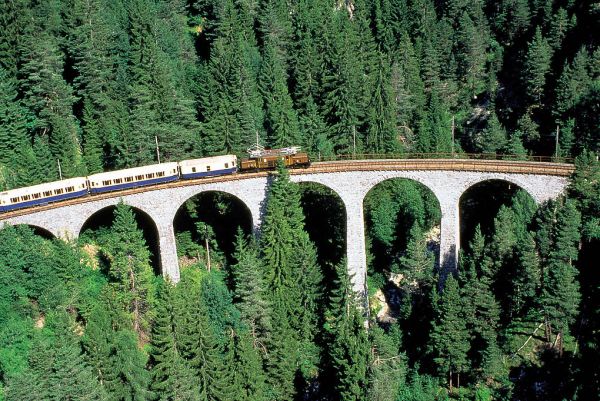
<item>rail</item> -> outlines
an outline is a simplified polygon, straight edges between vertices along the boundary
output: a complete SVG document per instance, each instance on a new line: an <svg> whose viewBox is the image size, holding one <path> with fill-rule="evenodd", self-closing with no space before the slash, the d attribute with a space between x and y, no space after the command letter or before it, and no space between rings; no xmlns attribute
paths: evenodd
<svg viewBox="0 0 600 401"><path fill-rule="evenodd" d="M329 161L356 160L373 160L392 159L396 160L417 159L447 159L460 160L465 159L505 161L551 162L551 163L574 164L574 158L550 156L535 156L507 154L485 153L458 153L442 152L440 153L376 153L346 154L327 156L322 156L318 155L314 158L314 162Z"/></svg>
<svg viewBox="0 0 600 401"><path fill-rule="evenodd" d="M360 171L395 171L400 170L492 172L559 176L568 177L573 173L575 167L571 164L546 162L538 161L521 161L469 159L392 159L388 154L386 159L367 159L357 160L338 158L338 160L314 162L310 167L290 170L291 175ZM123 190L81 197L44 205L21 209L0 214L0 221L10 218L45 210L57 208L104 199L127 196L143 192L212 183L250 179L268 176L272 171L261 171L187 180L180 180L168 183Z"/></svg>

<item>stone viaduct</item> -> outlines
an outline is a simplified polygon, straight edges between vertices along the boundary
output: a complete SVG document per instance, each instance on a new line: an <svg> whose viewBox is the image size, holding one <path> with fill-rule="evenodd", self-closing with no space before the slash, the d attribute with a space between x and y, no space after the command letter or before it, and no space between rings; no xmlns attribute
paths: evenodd
<svg viewBox="0 0 600 401"><path fill-rule="evenodd" d="M429 188L438 199L441 210L440 264L448 268L455 267L458 255L460 230L459 213L459 202L462 194L475 184L489 180L502 180L518 186L528 192L536 202L540 203L561 194L567 185L572 166L546 163L509 162L460 160L420 160L402 161L383 160L379 161L363 161L315 163L308 169L291 171L291 180L297 182L314 182L330 188L341 198L346 210L346 236L348 269L353 279L353 288L362 294L366 289L366 258L363 201L367 193L377 184L392 178L404 178L416 181ZM88 196L77 201L21 211L18 215L0 215L0 223L25 224L45 229L57 237L66 239L77 237L88 219L95 213L107 207L115 205L121 200L125 203L146 213L156 225L159 240L160 264L163 275L168 276L176 283L180 278L173 223L177 211L190 198L200 193L210 191L220 191L238 198L249 210L255 231L259 231L269 180L267 173L241 174L209 180L180 181L171 184L113 193L98 197Z"/></svg>

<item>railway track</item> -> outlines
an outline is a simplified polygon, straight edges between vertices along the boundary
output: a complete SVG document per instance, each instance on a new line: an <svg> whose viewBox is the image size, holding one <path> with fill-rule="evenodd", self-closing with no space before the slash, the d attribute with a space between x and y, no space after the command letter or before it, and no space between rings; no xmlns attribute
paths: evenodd
<svg viewBox="0 0 600 401"><path fill-rule="evenodd" d="M340 160L316 162L307 168L290 170L290 175L343 172L354 171L393 171L400 170L409 171L413 170L442 171L488 172L561 176L567 177L571 175L574 170L573 164L530 161L484 160L471 159L370 159L366 160ZM215 177L176 181L174 182L87 196L44 205L17 210L0 214L0 221L10 218L41 211L110 198L121 197L144 192L202 184L235 181L269 176L270 171L262 171L260 172L249 172Z"/></svg>

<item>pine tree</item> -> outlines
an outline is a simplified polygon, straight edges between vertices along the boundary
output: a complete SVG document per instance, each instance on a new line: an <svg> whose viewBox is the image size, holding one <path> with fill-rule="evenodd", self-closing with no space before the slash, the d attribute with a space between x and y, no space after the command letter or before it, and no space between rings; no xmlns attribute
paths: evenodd
<svg viewBox="0 0 600 401"><path fill-rule="evenodd" d="M557 331L558 349L562 354L564 335L569 332L569 327L574 321L578 311L581 297L577 280L577 271L573 264L578 258L578 246L581 235L580 231L581 216L573 201L567 200L558 210L553 230L553 247L550 252L544 274L544 283L540 302L545 313L547 335L551 336L553 331Z"/></svg>
<svg viewBox="0 0 600 401"><path fill-rule="evenodd" d="M513 285L510 297L511 305L511 309L510 313L514 318L525 317L529 308L533 306L537 292L541 284L539 260L535 246L535 241L532 235L528 233L525 240L517 246L516 255L516 271L512 281Z"/></svg>
<svg viewBox="0 0 600 401"><path fill-rule="evenodd" d="M379 66L375 72L375 83L372 92L367 119L367 127L365 138L365 149L370 153L380 154L397 152L400 148L396 126L396 106L394 93L392 92L390 72L389 73L388 62L383 54L379 54Z"/></svg>
<svg viewBox="0 0 600 401"><path fill-rule="evenodd" d="M267 204L260 244L263 262L266 269L266 282L269 289L269 303L272 308L271 322L272 330L268 339L270 354L267 363L270 380L278 397L293 397L294 366L299 364L305 379L315 371L314 366L318 358L318 350L312 345L316 329L315 324L322 277L316 262L316 252L304 228L304 218L300 203L300 194L297 185L289 182L289 174L280 162L277 175L269 189Z"/></svg>
<svg viewBox="0 0 600 401"><path fill-rule="evenodd" d="M107 400L106 395L83 357L78 339L74 332L74 323L68 313L60 311L52 315L49 323L52 327L53 333L46 339L40 334L30 354L30 366L25 372L9 381L6 393L6 401L45 400L71 400L76 401L91 400Z"/></svg>
<svg viewBox="0 0 600 401"><path fill-rule="evenodd" d="M273 148L283 147L299 143L298 117L292 106L292 101L288 91L286 69L280 54L278 54L276 46L271 42L267 42L264 46L260 77L260 87L263 95L266 113L265 114L265 122L267 134L267 144Z"/></svg>
<svg viewBox="0 0 600 401"><path fill-rule="evenodd" d="M356 60L358 37L356 26L342 11L334 14L335 22L333 28L335 30L325 54L324 61L326 74L323 78L323 114L329 130L329 136L337 153L355 154L360 152L362 148L362 141L360 127L363 109L363 96L361 90L361 66Z"/></svg>
<svg viewBox="0 0 600 401"><path fill-rule="evenodd" d="M51 160L61 160L62 172L65 177L71 177L84 175L85 169L82 163L81 151L79 141L79 126L72 112L75 99L71 88L63 78L64 56L60 53L58 39L47 32L40 35L32 34L26 38L28 51L21 72L25 78L21 82L24 95L24 103L34 115L33 126L35 134L47 138L52 155Z"/></svg>
<svg viewBox="0 0 600 401"><path fill-rule="evenodd" d="M234 293L234 299L238 308L240 309L242 321L247 324L252 338L254 347L261 350L264 348L265 338L271 327L269 320L269 306L267 302L267 295L265 279L263 274L256 244L250 243L245 239L241 229L238 229L236 237L236 244L234 258L237 263L232 268L235 286Z"/></svg>
<svg viewBox="0 0 600 401"><path fill-rule="evenodd" d="M177 325L179 341L181 345L181 353L189 363L200 386L199 394L202 401L224 401L228 400L227 396L235 384L231 380L233 376L233 366L226 366L223 357L224 350L223 345L218 342L215 329L211 323L207 308L200 294L200 282L191 282L184 283L183 279L178 288L180 292L181 308Z"/></svg>
<svg viewBox="0 0 600 401"><path fill-rule="evenodd" d="M402 141L406 149L413 151L415 138L416 125L420 115L424 113L426 101L424 90L424 85L420 75L419 60L415 54L415 50L408 34L404 32L401 34L399 48L396 57L392 65L392 80L393 92L396 93L397 111L397 125L400 130L399 133L403 139Z"/></svg>
<svg viewBox="0 0 600 401"><path fill-rule="evenodd" d="M145 401L151 399L151 394L148 389L150 378L146 369L147 357L138 347L138 339L136 333L132 331L131 318L121 310L114 289L107 286L100 296L100 300L91 311L87 322L85 334L82 340L87 360L98 377L101 384L111 400L120 400Z"/></svg>
<svg viewBox="0 0 600 401"><path fill-rule="evenodd" d="M417 282L419 287L424 286L428 287L432 285L431 280L435 260L433 256L427 248L426 239L424 234L418 223L414 223L410 230L408 243L405 254L400 258L399 263L404 274L409 282Z"/></svg>
<svg viewBox="0 0 600 401"><path fill-rule="evenodd" d="M400 346L400 329L396 326L392 326L387 333L377 325L373 325L370 329L369 334L369 339L371 344L372 354L370 361L369 382L368 394L367 398L371 401L398 401L397 394L399 390L405 382L405 377L407 368L405 355L399 352Z"/></svg>
<svg viewBox="0 0 600 401"><path fill-rule="evenodd" d="M364 318L360 312L356 296L351 289L345 263L341 263L336 269L337 276L335 282L335 286L331 293L325 317L325 328L328 339L327 355L334 374L333 388L338 399L345 401L362 401L367 399L367 375L369 363L369 343L364 324Z"/></svg>
<svg viewBox="0 0 600 401"><path fill-rule="evenodd" d="M147 337L152 314L152 306L154 302L153 272L149 262L150 255L144 239L142 231L138 229L134 214L129 206L119 202L115 210L113 225L111 229L111 234L105 247L107 255L110 261L109 277L118 295L123 308L132 315L134 331L144 338Z"/></svg>
<svg viewBox="0 0 600 401"><path fill-rule="evenodd" d="M504 149L507 143L506 134L495 113L491 113L487 121L487 126L476 140L477 150L486 153L496 153Z"/></svg>
<svg viewBox="0 0 600 401"><path fill-rule="evenodd" d="M157 304L157 311L152 330L151 345L151 372L152 378L151 387L157 400L174 401L191 401L200 400L199 386L188 363L182 356L178 346L179 339L177 335L175 308L179 306L176 302L171 283L164 281L158 291Z"/></svg>
<svg viewBox="0 0 600 401"><path fill-rule="evenodd" d="M547 75L550 69L550 65L552 54L552 50L549 45L547 39L542 36L541 28L537 27L534 38L528 44L528 49L524 60L523 83L531 103L535 107L541 107L544 93Z"/></svg>
<svg viewBox="0 0 600 401"><path fill-rule="evenodd" d="M468 367L467 354L469 347L469 335L465 323L463 315L462 306L463 302L460 296L458 282L452 275L448 275L436 309L436 317L430 337L430 349L440 373L448 375L448 382L451 393L455 382L459 388L460 385L460 374L466 371ZM456 381L453 379L456 374Z"/></svg>
<svg viewBox="0 0 600 401"><path fill-rule="evenodd" d="M253 339L250 334L244 331L236 334L235 339L235 359L237 380L237 384L240 394L239 401L267 401L267 393L266 378L263 370L262 361L259 352L253 344Z"/></svg>

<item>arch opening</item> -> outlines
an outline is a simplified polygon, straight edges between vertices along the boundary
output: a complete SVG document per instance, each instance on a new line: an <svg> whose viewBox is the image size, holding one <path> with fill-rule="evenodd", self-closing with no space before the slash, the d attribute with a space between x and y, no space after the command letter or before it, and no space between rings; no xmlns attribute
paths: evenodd
<svg viewBox="0 0 600 401"><path fill-rule="evenodd" d="M512 202L518 191L527 192L517 184L505 180L497 179L492 179L479 182L466 189L460 197L459 204L460 237L459 241L461 249L469 250L477 225L480 225L483 236L489 236L492 232L494 228L494 219L502 206L509 206Z"/></svg>
<svg viewBox="0 0 600 401"><path fill-rule="evenodd" d="M129 206L134 214L138 229L142 230L144 239L150 252L150 263L156 276L161 274L161 265L159 239L158 229L153 219L145 212L135 207ZM102 236L107 234L114 221L114 213L117 206L113 205L104 208L97 211L88 218L87 218L80 231L79 236L82 242L96 243Z"/></svg>
<svg viewBox="0 0 600 401"><path fill-rule="evenodd" d="M220 191L203 191L186 200L176 212L173 223L176 240L180 267L201 262L208 268L209 262L211 267L223 267L228 265L232 262L235 249L235 238L239 227L245 235L252 234L252 215L246 204L234 195Z"/></svg>
<svg viewBox="0 0 600 401"><path fill-rule="evenodd" d="M305 229L317 248L318 262L322 268L325 278L325 283L330 283L334 273L335 266L344 260L347 247L346 241L347 219L346 209L342 199L334 190L320 183L306 181L299 183L301 198L301 204L305 218Z"/></svg>
<svg viewBox="0 0 600 401"><path fill-rule="evenodd" d="M405 178L392 178L380 182L370 189L363 200L363 208L365 215L365 232L367 240L368 264L368 272L371 279L371 284L380 288L385 285L385 273L398 273L401 268L399 259L406 251L412 237L420 232L426 240L427 249L434 254L437 263L439 259L439 242L441 215L441 210L439 201L433 192L423 184L417 181Z"/></svg>
<svg viewBox="0 0 600 401"><path fill-rule="evenodd" d="M36 225L30 224L23 224L23 225L28 227L32 230L34 234L48 240L53 240L57 238L53 233L46 229L42 227Z"/></svg>
<svg viewBox="0 0 600 401"><path fill-rule="evenodd" d="M433 314L429 298L436 287L438 276L440 237L441 211L439 200L429 188L417 181L404 178L393 178L377 183L366 195L363 204L365 219L365 234L367 245L367 276L370 299L370 306L376 315L377 322L385 327L398 325L402 334L404 350L412 363L419 361L424 357L427 347L426 343Z"/></svg>

